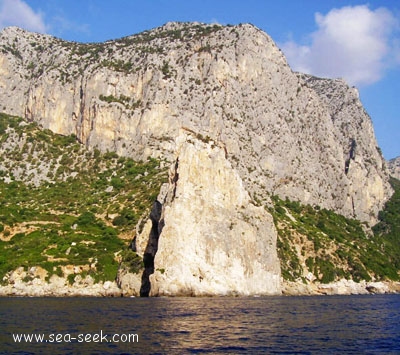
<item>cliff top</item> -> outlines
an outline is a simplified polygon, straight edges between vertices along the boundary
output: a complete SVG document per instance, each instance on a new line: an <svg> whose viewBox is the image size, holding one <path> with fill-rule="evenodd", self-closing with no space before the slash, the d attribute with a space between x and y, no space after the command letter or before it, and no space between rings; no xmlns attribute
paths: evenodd
<svg viewBox="0 0 400 355"><path fill-rule="evenodd" d="M227 25L181 22L168 22L162 26L124 37L95 43L83 43L63 40L49 35L29 32L17 27L7 27L0 32L0 50L14 62L14 66L24 65L23 71L27 68L31 70L36 68L40 71L32 76L40 75L45 69L63 71L69 74L73 72L71 68L75 66L80 67L79 71L101 67L107 67L114 70L127 73L132 71L137 64L150 58L158 63L162 57L168 61L167 54L174 50L179 51L182 61L193 52L202 53L214 50L221 52L223 48L234 47L241 43L238 52L243 52L243 46L271 46L278 49L270 37L252 24ZM286 63L283 54L279 53L280 59Z"/></svg>
<svg viewBox="0 0 400 355"><path fill-rule="evenodd" d="M176 39L190 39L201 36L205 36L223 29L230 29L241 30L245 32L261 33L266 35L263 31L252 24L248 23L243 23L236 25L230 25L210 24L198 22L168 22L161 26L119 38L106 40L101 42L88 42L88 43L72 41L68 41L51 35L31 32L16 26L11 26L3 28L0 32L0 39L7 39L5 38L13 39L23 37L33 37L36 39L52 39L59 41L85 45L108 44L115 42L122 42L131 40L132 42L149 41L156 37Z"/></svg>

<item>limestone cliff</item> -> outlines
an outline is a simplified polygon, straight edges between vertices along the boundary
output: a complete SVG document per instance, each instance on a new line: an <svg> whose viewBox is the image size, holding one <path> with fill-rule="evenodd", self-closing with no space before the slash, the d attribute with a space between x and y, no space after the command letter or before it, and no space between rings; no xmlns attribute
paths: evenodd
<svg viewBox="0 0 400 355"><path fill-rule="evenodd" d="M150 275L151 295L211 295L216 293L221 295L238 294L242 295L259 294L273 294L280 293L280 273L279 262L276 251L276 232L272 218L263 207L257 207L252 203L240 177L226 158L224 150L212 141L206 143L190 135L178 136L178 148L176 160L170 172L170 183L163 202L163 208L158 225L159 239L154 261L154 274Z"/></svg>
<svg viewBox="0 0 400 355"><path fill-rule="evenodd" d="M360 101L358 91L355 87L350 88L342 79L335 80L318 78L307 75L299 74L304 84L311 88L316 92L327 109L334 127L333 133L335 141L342 147L341 159L344 164L344 174L348 180L345 189L339 195L344 196L346 191L348 204L353 210L353 217L365 221L371 220L375 222L375 217L382 207L381 201L385 200L392 190L387 185L388 175L385 161L381 153L374 135L372 121ZM336 191L340 191L343 187L338 185Z"/></svg>
<svg viewBox="0 0 400 355"><path fill-rule="evenodd" d="M268 35L251 25L225 26L194 23L169 23L159 28L117 40L94 44L66 42L49 36L29 33L17 28L7 28L0 34L0 97L2 111L34 121L56 133L75 134L86 146L139 159L150 157L164 159L171 167L169 184L165 186L147 222L140 223L134 248L144 259L146 269L142 278L141 293L155 295L186 294L271 294L280 292L280 269L276 251L276 231L270 215L263 206L270 204L273 195L332 210L374 225L379 210L392 193L387 170L377 147L371 121L359 101L357 91L340 80L319 79L292 72L284 56Z"/></svg>
<svg viewBox="0 0 400 355"><path fill-rule="evenodd" d="M400 180L400 157L399 157L389 160L388 165L391 176L392 176Z"/></svg>
<svg viewBox="0 0 400 355"><path fill-rule="evenodd" d="M48 36L29 33L17 28L7 28L0 35L0 97L3 111L33 120L58 133L77 135L79 139L90 147L99 147L102 151L110 150L136 158L163 157L172 162L176 151L175 139L183 127L189 129L222 144L232 165L238 172L252 198L268 203L268 195L273 194L332 209L345 215L374 223L378 211L391 193L387 173L377 149L371 122L361 105L356 90L337 80L316 80L293 73L281 52L268 35L251 25L226 26L179 23L170 23L162 27L123 39L96 44L83 44L67 42Z"/></svg>

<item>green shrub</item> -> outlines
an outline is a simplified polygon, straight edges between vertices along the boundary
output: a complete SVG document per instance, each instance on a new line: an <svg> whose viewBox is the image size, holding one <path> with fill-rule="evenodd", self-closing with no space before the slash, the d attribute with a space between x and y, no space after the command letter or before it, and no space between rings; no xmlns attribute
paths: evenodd
<svg viewBox="0 0 400 355"><path fill-rule="evenodd" d="M93 213L89 212L84 212L77 218L76 223L81 226L85 226L92 225L96 224L97 220L96 216Z"/></svg>
<svg viewBox="0 0 400 355"><path fill-rule="evenodd" d="M121 212L121 214L115 217L112 222L114 226L120 226L135 225L137 222L137 217L133 211L126 208L124 208Z"/></svg>
<svg viewBox="0 0 400 355"><path fill-rule="evenodd" d="M144 267L143 259L138 255L131 249L125 249L122 253L121 255L122 259L122 265L127 268L129 272L136 273L137 273L145 268Z"/></svg>

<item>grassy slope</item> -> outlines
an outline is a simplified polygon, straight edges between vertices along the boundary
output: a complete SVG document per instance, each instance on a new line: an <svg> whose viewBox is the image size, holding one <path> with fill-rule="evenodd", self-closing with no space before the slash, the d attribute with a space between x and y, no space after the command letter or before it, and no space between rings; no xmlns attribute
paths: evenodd
<svg viewBox="0 0 400 355"><path fill-rule="evenodd" d="M159 191L161 185L166 179L166 170L159 167L160 162L155 160L140 163L124 157L119 157L114 153L101 154L98 150L88 151L71 136L67 137L54 134L47 130L41 130L34 124L28 124L17 118L0 113L0 240L0 283L8 272L22 265L26 270L33 266L40 266L48 271L48 278L53 274L63 275L62 268L66 265L79 265L84 270L83 274L89 273L97 280L114 280L122 257L134 265L138 265L137 260L127 246L134 236L134 228L140 218L148 212Z"/></svg>
<svg viewBox="0 0 400 355"><path fill-rule="evenodd" d="M343 278L352 279L356 281L365 280L399 280L400 262L400 181L392 179L391 183L396 191L379 215L380 222L373 229L373 234L367 233L359 221L346 218L331 211L310 206L287 200L283 201L277 197L273 197L274 207L270 209L278 230L278 251L281 262L282 272L284 279L292 281L303 277L310 271L320 282L327 283Z"/></svg>

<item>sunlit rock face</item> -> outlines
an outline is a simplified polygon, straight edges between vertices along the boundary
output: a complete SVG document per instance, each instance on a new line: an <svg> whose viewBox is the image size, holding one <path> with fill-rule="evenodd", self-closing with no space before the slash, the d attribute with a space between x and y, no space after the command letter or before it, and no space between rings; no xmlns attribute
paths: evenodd
<svg viewBox="0 0 400 355"><path fill-rule="evenodd" d="M263 207L257 207L252 203L239 175L226 158L224 150L212 141L207 143L198 140L190 135L185 136L178 150L175 166L171 169L169 188L164 200L159 229L158 249L154 261L154 274L150 276L151 290L150 295L230 295L275 294L280 293L280 269L276 249L276 232L272 218Z"/></svg>
<svg viewBox="0 0 400 355"><path fill-rule="evenodd" d="M275 195L332 210L374 225L378 213L391 194L388 171L377 146L371 121L360 102L357 91L341 80L322 79L292 72L283 54L268 35L252 25L225 26L194 23L168 23L162 27L118 40L95 44L81 44L63 41L50 36L30 33L14 27L3 30L0 35L0 93L1 111L24 117L58 133L75 135L90 148L113 151L136 159L159 158L171 166L171 180L155 212L136 239L138 254L149 257L141 293L146 294L262 294L279 292L279 264L276 255L276 232L265 206L271 202L270 196Z"/></svg>
<svg viewBox="0 0 400 355"><path fill-rule="evenodd" d="M391 193L387 172L377 146L371 122L359 100L357 90L349 87L341 80L320 79L292 72L282 53L267 34L251 25L227 26L180 23L170 23L162 27L119 40L87 45L67 42L48 36L26 32L17 28L7 28L0 34L0 44L3 50L0 55L0 98L3 111L33 120L58 133L73 134L90 147L97 147L104 151L110 150L137 158L160 157L172 162L176 153L175 139L183 127L224 144L229 162L242 178L245 188L251 196L267 203L270 193L331 209L351 217L374 223L378 212Z"/></svg>
<svg viewBox="0 0 400 355"><path fill-rule="evenodd" d="M400 157L399 157L389 160L388 165L390 173L390 175L398 179L400 179Z"/></svg>

